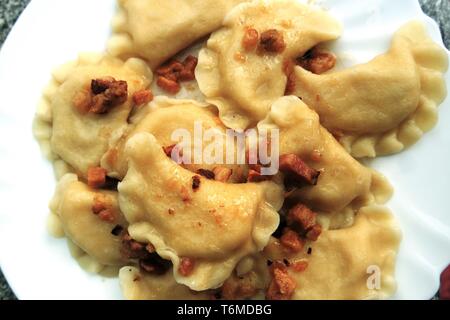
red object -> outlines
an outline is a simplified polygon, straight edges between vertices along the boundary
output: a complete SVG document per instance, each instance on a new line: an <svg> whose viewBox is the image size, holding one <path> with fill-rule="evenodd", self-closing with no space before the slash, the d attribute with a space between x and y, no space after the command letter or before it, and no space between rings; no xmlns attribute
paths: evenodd
<svg viewBox="0 0 450 320"><path fill-rule="evenodd" d="M450 300L450 264L442 273L440 279L441 284L440 289L439 295L441 300Z"/></svg>

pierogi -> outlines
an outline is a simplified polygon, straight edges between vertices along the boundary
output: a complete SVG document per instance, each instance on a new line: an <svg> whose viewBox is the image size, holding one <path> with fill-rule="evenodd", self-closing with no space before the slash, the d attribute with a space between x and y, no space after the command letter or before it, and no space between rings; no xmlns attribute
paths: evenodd
<svg viewBox="0 0 450 320"><path fill-rule="evenodd" d="M386 299L396 291L395 267L401 236L394 216L385 206L394 191L386 177L356 159L400 152L413 144L436 124L438 106L447 95L443 76L448 66L448 53L429 38L422 23L410 22L395 33L388 51L369 62L339 71L332 70L339 57L323 50L323 43L338 40L343 31L342 25L328 12L294 0L170 0L118 0L118 10L113 22L113 32L106 54L80 54L77 60L56 69L40 101L32 129L44 153L53 163L58 183L52 200L47 225L53 237L66 237L72 257L88 272L118 276L124 297L131 300L284 299ZM251 154L256 142L259 153ZM230 133L234 143L229 150Z"/></svg>
<svg viewBox="0 0 450 320"><path fill-rule="evenodd" d="M129 166L126 177L119 185L119 204L127 220L130 224L129 231L131 236L138 241L151 243L161 257L172 260L174 274L176 281L198 291L218 287L228 278L238 262L246 256L261 251L267 243L271 235L277 228L279 221L278 213L283 201L283 189L273 182L237 184L229 184L210 180L199 176L179 166L169 158L165 154L154 136L148 133L140 133L133 136L127 143L125 152L128 157ZM183 257L194 259L196 266L193 273L188 277L181 275L178 269ZM197 189L193 182L196 176L200 180Z"/></svg>
<svg viewBox="0 0 450 320"><path fill-rule="evenodd" d="M422 22L410 22L404 26L395 34L388 52L367 63L337 72L316 75L300 67L296 67L296 95L319 114L322 124L330 131L341 135L340 140L349 152L357 158L378 156L396 153L413 144L426 132L433 128L437 121L437 108L446 96L446 88L443 76L448 67L448 54L428 37Z"/></svg>
<svg viewBox="0 0 450 320"><path fill-rule="evenodd" d="M145 89L149 86L153 75L143 61L133 58L129 59L125 63L115 58L98 54L83 54L74 62L69 63L56 69L53 74L53 82L45 94L38 113L34 132L39 132L46 128L47 136L40 136L40 140L44 140L44 145L49 145L51 150L50 154L53 158L60 159L64 162L75 172L85 179L88 168L98 166L102 157L107 150L110 144L121 136L128 126L128 119L134 106L132 97L135 92ZM103 77L112 77L116 79L126 81L128 86L127 95L125 102L115 107L106 114L85 113L76 108L75 102L79 94L87 93L92 80Z"/></svg>
<svg viewBox="0 0 450 320"><path fill-rule="evenodd" d="M126 228L128 224L120 210L117 200L118 196L117 192L111 191L98 191L90 188L82 182L80 182L75 174L66 174L59 182L54 196L50 204L51 214L56 216L60 223L65 235L86 254L95 261L102 265L109 266L123 266L126 262L121 253L121 241L120 237L113 235L112 230L118 225ZM100 197L106 200L114 217L112 221L105 221L93 213L92 209L96 201L96 197Z"/></svg>
<svg viewBox="0 0 450 320"><path fill-rule="evenodd" d="M118 0L119 9L113 21L113 28L114 34L108 44L108 49L111 54L122 57L138 56L146 60L153 69L192 44L220 27L225 16L234 6L248 0L173 0L169 1L147 0Z"/></svg>
<svg viewBox="0 0 450 320"><path fill-rule="evenodd" d="M218 107L221 120L229 127L236 129L245 129L259 121L265 118L273 101L284 95L287 82L286 63L304 54L309 50L320 43L336 39L340 36L341 30L340 24L326 12L315 9L293 0L258 0L242 4L233 9L224 22L224 26L210 37L205 48L200 53L196 76L201 90L206 97L208 102ZM261 39L266 31L274 30L284 45L281 52L268 52L258 47L249 49L244 48L243 39L250 28L256 35L261 34Z"/></svg>

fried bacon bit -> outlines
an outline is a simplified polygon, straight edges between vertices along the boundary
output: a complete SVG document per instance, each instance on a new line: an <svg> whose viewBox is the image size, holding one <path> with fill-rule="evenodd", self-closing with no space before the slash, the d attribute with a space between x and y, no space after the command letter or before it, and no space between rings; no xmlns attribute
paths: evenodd
<svg viewBox="0 0 450 320"><path fill-rule="evenodd" d="M261 165L251 165L249 170L247 178L247 182L260 182L270 180L271 176L261 174Z"/></svg>
<svg viewBox="0 0 450 320"><path fill-rule="evenodd" d="M256 183L266 181L270 179L270 176L263 175L259 172L255 170L251 169L250 169L248 173L247 182L254 183Z"/></svg>
<svg viewBox="0 0 450 320"><path fill-rule="evenodd" d="M158 76L157 85L167 92L171 94L175 94L179 92L181 88L179 83L182 81L190 81L195 80L195 69L198 63L198 59L190 54L184 61L183 63L177 60L173 60L157 69L156 72Z"/></svg>
<svg viewBox="0 0 450 320"><path fill-rule="evenodd" d="M226 183L230 178L233 172L233 170L229 168L218 166L220 167L215 167L213 170L213 172L215 176L215 180L221 182Z"/></svg>
<svg viewBox="0 0 450 320"><path fill-rule="evenodd" d="M309 240L313 241L317 241L319 237L322 232L322 228L320 224L315 224L306 234L306 238Z"/></svg>
<svg viewBox="0 0 450 320"><path fill-rule="evenodd" d="M298 204L289 211L287 218L287 223L290 227L294 229L302 235L307 239L313 241L317 241L322 231L321 225L316 222L317 218L317 214L302 204Z"/></svg>
<svg viewBox="0 0 450 320"><path fill-rule="evenodd" d="M240 278L233 275L225 281L222 287L221 286L221 291L220 298L226 300L240 300L249 299L255 296L258 290L255 281L255 277L245 276Z"/></svg>
<svg viewBox="0 0 450 320"><path fill-rule="evenodd" d="M111 233L112 235L117 236L121 235L122 231L123 233L124 228L120 225L116 225L112 230Z"/></svg>
<svg viewBox="0 0 450 320"><path fill-rule="evenodd" d="M181 164L183 155L183 150L175 144L174 145L168 146L163 148L164 153L174 161ZM176 152L174 155L173 152L175 148Z"/></svg>
<svg viewBox="0 0 450 320"><path fill-rule="evenodd" d="M286 175L285 180L286 184L296 187L301 186L305 183L312 185L316 185L320 174L320 172L308 166L301 158L294 154L287 154L280 157L280 171Z"/></svg>
<svg viewBox="0 0 450 320"><path fill-rule="evenodd" d="M281 53L285 50L286 46L283 35L281 32L275 29L271 29L262 33L260 39L259 45L261 49L267 52L272 53L277 53L277 54Z"/></svg>
<svg viewBox="0 0 450 320"><path fill-rule="evenodd" d="M192 177L192 188L194 192L199 191L197 190L201 187L200 186L201 181L200 176L197 175Z"/></svg>
<svg viewBox="0 0 450 320"><path fill-rule="evenodd" d="M88 169L87 178L88 182L88 186L92 188L100 188L104 186L106 182L106 175L107 171L103 168L99 167L93 167Z"/></svg>
<svg viewBox="0 0 450 320"><path fill-rule="evenodd" d="M111 83L115 81L116 80L112 77L105 77L103 78L93 79L91 82L91 91L95 96L104 92L109 88Z"/></svg>
<svg viewBox="0 0 450 320"><path fill-rule="evenodd" d="M317 214L304 205L302 204L298 204L289 211L287 218L287 224L290 226L295 226L299 227L301 232L307 232L313 228L316 224L316 220Z"/></svg>
<svg viewBox="0 0 450 320"><path fill-rule="evenodd" d="M330 70L335 67L336 63L336 56L330 52L322 51L316 48L312 48L314 49L309 50L305 55L297 59L297 64L303 68L315 74L322 74Z"/></svg>
<svg viewBox="0 0 450 320"><path fill-rule="evenodd" d="M89 112L96 114L104 114L114 107L123 104L127 100L128 94L128 86L126 81L119 80L118 81L111 77L104 77L106 78L94 79L91 82L91 91L93 95L92 100L92 104L90 108Z"/></svg>
<svg viewBox="0 0 450 320"><path fill-rule="evenodd" d="M178 81L190 81L195 80L195 69L198 63L198 59L195 57L191 55L190 55L184 60L183 64L183 68L180 72L178 77Z"/></svg>
<svg viewBox="0 0 450 320"><path fill-rule="evenodd" d="M214 180L215 178L215 173L213 171L204 169L201 169L197 170L197 173L202 176L210 180Z"/></svg>
<svg viewBox="0 0 450 320"><path fill-rule="evenodd" d="M165 77L159 76L157 80L157 85L164 90L170 94L174 94L178 93L181 89L181 87L177 81L169 79Z"/></svg>
<svg viewBox="0 0 450 320"><path fill-rule="evenodd" d="M276 261L271 265L270 270L272 275L272 279L269 285L269 287L266 293L266 299L271 300L290 300L296 288L296 283L288 273L287 267L284 263L279 261Z"/></svg>
<svg viewBox="0 0 450 320"><path fill-rule="evenodd" d="M145 260L150 258L152 253L156 252L155 251L153 246L148 244L138 242L132 239L130 235L126 231L122 233L122 255L127 259L141 259Z"/></svg>
<svg viewBox="0 0 450 320"><path fill-rule="evenodd" d="M251 51L255 50L258 44L259 38L259 34L257 30L256 29L247 27L246 29L245 27L244 35L242 40L242 44L243 48L247 51Z"/></svg>
<svg viewBox="0 0 450 320"><path fill-rule="evenodd" d="M94 202L91 209L93 214L98 215L98 216L102 221L113 223L116 219L116 214L109 199L105 195L101 194L98 194L94 196Z"/></svg>
<svg viewBox="0 0 450 320"><path fill-rule="evenodd" d="M290 267L296 272L300 272L298 273L305 271L308 267L308 261L304 260L300 260L302 261L298 261L291 264Z"/></svg>
<svg viewBox="0 0 450 320"><path fill-rule="evenodd" d="M156 74L163 77L176 81L177 81L177 75L182 71L184 67L182 63L177 60L173 60L168 63L160 67L156 70Z"/></svg>
<svg viewBox="0 0 450 320"><path fill-rule="evenodd" d="M171 157L173 149L177 146L175 144L170 146L164 147L163 146L164 153L169 157Z"/></svg>
<svg viewBox="0 0 450 320"><path fill-rule="evenodd" d="M146 104L153 100L153 94L151 90L142 90L135 92L133 95L133 100L136 106L137 105L138 106Z"/></svg>
<svg viewBox="0 0 450 320"><path fill-rule="evenodd" d="M304 241L299 235L299 234L292 230L288 228L286 228L283 233L283 234L280 239L280 243L287 249L291 252L293 253L297 253L302 251L304 247Z"/></svg>
<svg viewBox="0 0 450 320"><path fill-rule="evenodd" d="M184 258L181 259L180 264L178 270L181 275L185 277L187 277L191 275L195 267L195 260L192 260L194 259L184 257Z"/></svg>

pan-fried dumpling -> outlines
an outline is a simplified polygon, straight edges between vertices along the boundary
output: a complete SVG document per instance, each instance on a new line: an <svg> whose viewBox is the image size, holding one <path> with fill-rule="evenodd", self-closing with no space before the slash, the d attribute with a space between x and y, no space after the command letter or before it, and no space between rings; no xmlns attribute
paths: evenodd
<svg viewBox="0 0 450 320"><path fill-rule="evenodd" d="M109 145L123 134L128 125L127 120L133 107L133 101L132 97L135 92L145 89L149 86L152 76L151 72L142 60L130 59L124 63L117 59L106 56L89 54L80 56L76 62L70 63L59 68L54 72L53 76L57 86L47 103L51 113L52 128L50 142L52 151L65 162L70 165L79 176L85 177L89 168L99 166L101 158L108 149ZM78 98L86 97L89 91L92 79L111 77L118 81L126 81L128 89L125 102L112 108L108 113L81 112L75 105Z"/></svg>
<svg viewBox="0 0 450 320"><path fill-rule="evenodd" d="M118 205L117 192L91 189L85 184L79 181L75 174L66 174L59 182L53 199L50 205L53 214L59 218L61 224L65 234L70 240L91 258L102 265L117 266L125 265L126 261L121 252L121 238L112 234L112 230L118 225L126 229L128 224L121 212ZM108 220L102 219L98 214L94 214L93 210L94 204L98 201L104 201L104 205L108 210L110 215Z"/></svg>
<svg viewBox="0 0 450 320"><path fill-rule="evenodd" d="M226 14L236 5L247 0L172 0L168 1L152 0L118 0L119 10L113 22L113 29L115 34L110 40L108 46L110 54L122 57L138 56L147 60L152 68L156 67L190 45L219 28Z"/></svg>
<svg viewBox="0 0 450 320"><path fill-rule="evenodd" d="M277 211L281 206L284 199L282 188L271 182L236 184L230 184L209 180L194 174L178 165L166 156L156 138L148 133L139 133L128 141L125 150L130 165L124 180L118 185L120 207L130 225L128 230L133 239L153 244L158 254L164 259L171 260L174 266L174 275L177 282L197 291L205 290L218 287L227 279L240 260L263 249L278 226L279 218ZM192 259L196 264L191 274L183 276L179 269L182 259Z"/></svg>
<svg viewBox="0 0 450 320"><path fill-rule="evenodd" d="M173 133L182 130L190 133L192 139L195 135L195 128L200 129L204 133L211 129L215 130L214 134L219 135L225 142L226 136L226 129L218 117L213 107L208 108L208 104L196 102L191 100L179 100L169 99L165 97L156 97L151 103L149 108L143 111L144 115L139 115L135 125L130 127L120 140L105 154L101 162L102 166L108 170L109 175L121 179L125 176L128 168L127 160L124 153L125 143L137 133L146 132L150 133L155 136L159 144L166 148L182 142L172 140ZM183 164L183 167L193 172L203 169L212 171L218 166L232 170L232 174L229 179L229 182L241 182L243 176L247 167L243 165L227 165L209 164L202 158L199 164L194 163L194 142L190 140L191 148L190 164ZM203 146L207 146L212 141L206 141L206 135L202 137ZM203 154L205 150L197 150ZM217 163L225 163L224 159ZM223 153L225 156L225 149Z"/></svg>
<svg viewBox="0 0 450 320"><path fill-rule="evenodd" d="M279 260L288 259L292 264L298 261L308 261L308 266L305 271L296 272L289 267L289 274L298 284L292 299L297 300L334 299L338 300L385 299L394 294L396 289L395 272L395 263L401 237L401 233L393 216L388 209L378 206L368 206L360 210L352 227L338 230L328 230L323 232L317 241L305 246L305 251L298 254L285 256L277 240L273 240L265 250L266 258L273 260ZM310 254L306 253L310 247Z"/></svg>
<svg viewBox="0 0 450 320"><path fill-rule="evenodd" d="M263 119L270 109L270 104L276 99L284 95L288 78L285 73L286 63L303 54L313 47L322 42L337 39L341 34L341 25L328 14L292 0L257 0L238 6L226 17L223 28L215 32L207 42L207 47L200 52L196 75L201 90L209 102L219 108L221 120L229 127L236 129L244 129ZM246 42L244 36L251 39Z"/></svg>
<svg viewBox="0 0 450 320"><path fill-rule="evenodd" d="M418 22L410 22L404 26L395 34L389 51L366 64L359 65L342 71L317 75L296 66L296 95L302 98L304 102L319 114L322 124L331 131L343 135L341 142L352 155L358 158L390 154L398 152L415 143L423 134L434 126L437 120L437 107L447 95L442 73L446 71L448 66L447 52L429 38L422 24Z"/></svg>
<svg viewBox="0 0 450 320"><path fill-rule="evenodd" d="M119 273L119 278L123 296L128 300L208 300L211 295L207 292L195 292L189 289L187 286L179 284L174 279L172 270L170 270L163 275L154 275L142 272L137 268L130 266L126 266L121 269Z"/></svg>
<svg viewBox="0 0 450 320"><path fill-rule="evenodd" d="M280 143L280 155L289 154L295 154L312 167L321 172L316 186L308 186L300 189L292 196L297 198L315 210L333 213L339 212L353 203L359 208L361 204L372 201L379 202L384 202L388 200L391 194L391 189L388 183L383 180L381 176L366 168L348 154L329 132L320 125L318 115L304 104L300 99L294 96L287 96L279 99L273 104L270 112L265 120L259 123L258 129L279 129Z"/></svg>

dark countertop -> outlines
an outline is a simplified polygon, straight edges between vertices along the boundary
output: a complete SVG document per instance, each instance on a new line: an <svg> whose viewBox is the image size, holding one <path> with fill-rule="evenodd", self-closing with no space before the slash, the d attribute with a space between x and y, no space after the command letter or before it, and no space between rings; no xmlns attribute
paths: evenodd
<svg viewBox="0 0 450 320"><path fill-rule="evenodd" d="M425 12L439 23L442 31L447 48L450 48L450 1L446 0L418 0L420 1ZM15 22L17 18L29 2L29 0L2 0L0 3L0 46L4 42L12 26ZM0 300L4 300L15 299L15 297L5 280L0 269Z"/></svg>

